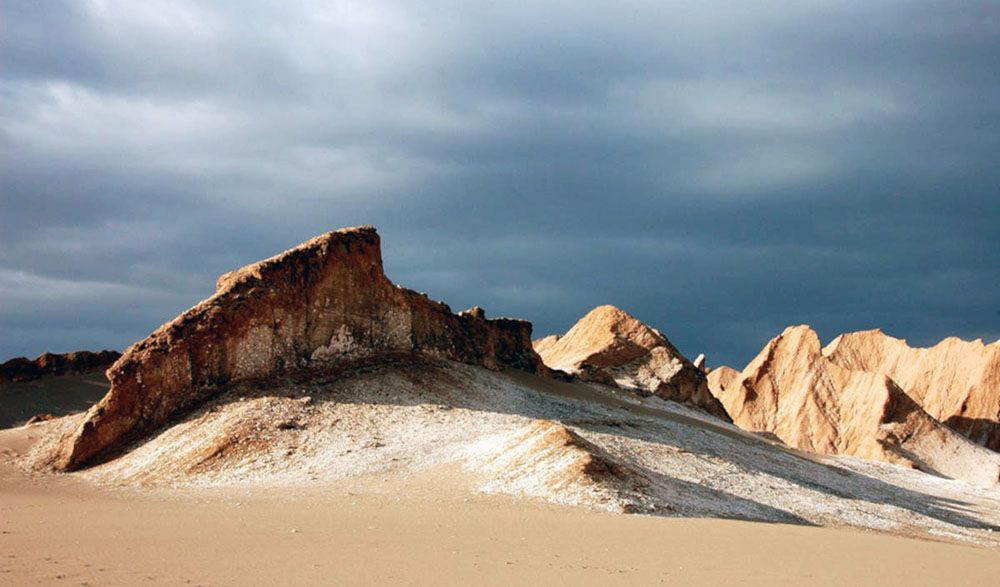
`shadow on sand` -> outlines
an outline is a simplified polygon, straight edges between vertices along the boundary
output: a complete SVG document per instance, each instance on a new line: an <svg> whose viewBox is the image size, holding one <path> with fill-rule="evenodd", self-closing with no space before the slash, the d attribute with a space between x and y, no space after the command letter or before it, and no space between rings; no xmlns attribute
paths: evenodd
<svg viewBox="0 0 1000 587"><path fill-rule="evenodd" d="M431 404L558 421L585 431L616 434L731 463L744 470L772 476L807 489L845 499L898 507L933 519L969 529L1000 531L1000 527L989 525L970 514L972 504L922 493L821 461L819 456L734 428L706 414L696 417L674 411L627 402L596 386L575 382L563 382L517 371L490 374L506 383L503 394L494 393L487 409L483 407L482 375L471 371L479 368L462 365L457 370L452 363L407 360L363 367L349 373L318 377L289 377L281 384L268 385L266 389L245 385L235 386L194 411L183 415L118 453L127 452L182 420L196 419L213 407L243 398L276 396L287 397L311 396L314 402L361 403L408 406ZM818 525L792 512L703 484L681 479L633 464L662 494L684 496L685 507L659 509L650 513L669 516L714 517L806 525ZM392 373L405 379L422 391L403 393L379 386L379 373ZM362 397L340 394L337 384L356 378L373 382ZM677 425L690 429L677 435Z"/></svg>

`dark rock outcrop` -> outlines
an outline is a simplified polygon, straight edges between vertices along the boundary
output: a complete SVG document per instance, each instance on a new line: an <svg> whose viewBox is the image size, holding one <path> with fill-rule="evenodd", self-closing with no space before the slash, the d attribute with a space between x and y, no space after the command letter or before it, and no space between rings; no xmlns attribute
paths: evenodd
<svg viewBox="0 0 1000 587"><path fill-rule="evenodd" d="M79 468L164 424L170 419L197 406L235 382L265 381L286 374L337 369L390 356L424 355L497 369L508 367L534 372L543 367L531 344L531 323L512 319L487 319L480 308L456 314L445 304L391 283L383 272L379 237L372 226L336 230L315 238L281 254L219 277L215 294L156 330L146 339L133 345L108 371L112 386L107 396L87 413L79 428L62 440L55 466L66 471Z"/></svg>
<svg viewBox="0 0 1000 587"><path fill-rule="evenodd" d="M103 350L98 352L80 351L63 354L44 353L34 360L30 360L25 357L18 357L0 364L0 383L30 381L46 375L61 375L85 373L105 369L117 360L122 354L111 350Z"/></svg>

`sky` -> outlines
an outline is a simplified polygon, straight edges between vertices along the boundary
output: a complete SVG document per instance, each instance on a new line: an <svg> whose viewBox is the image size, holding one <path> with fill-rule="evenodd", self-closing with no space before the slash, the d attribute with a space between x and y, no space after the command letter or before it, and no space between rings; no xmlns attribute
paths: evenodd
<svg viewBox="0 0 1000 587"><path fill-rule="evenodd" d="M0 358L80 349L125 348L212 292L216 276L338 227L373 223L380 231L388 277L460 309L473 305L533 321L537 336L564 331L596 304L613 303L664 332L689 357L705 352L710 365L743 365L787 325L809 323L827 340L841 332L875 327L923 346L948 336L1000 339L1000 3L904 0L565 2L268 2L0 0Z"/></svg>

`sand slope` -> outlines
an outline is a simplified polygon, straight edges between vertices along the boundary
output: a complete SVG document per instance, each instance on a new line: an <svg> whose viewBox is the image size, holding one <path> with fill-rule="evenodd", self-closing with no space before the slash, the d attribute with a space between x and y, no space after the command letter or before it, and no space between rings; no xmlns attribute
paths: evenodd
<svg viewBox="0 0 1000 587"><path fill-rule="evenodd" d="M461 482L461 470L435 469L407 480L367 478L334 487L286 489L269 493L227 490L95 490L72 477L44 483L20 479L0 462L0 585L373 585L545 585L562 584L585 585L876 585L880 587L935 585L990 585L995 579L1000 559L996 551L845 530L721 520L630 516L526 503L492 495L462 493L454 487ZM10 436L0 432L0 447L6 446ZM898 563L887 573L886 560Z"/></svg>
<svg viewBox="0 0 1000 587"><path fill-rule="evenodd" d="M705 516L840 527L849 526L920 537L987 545L998 544L990 529L1000 523L998 492L900 467L796 452L694 410L653 397L641 400L632 394L596 384L560 382L521 372L498 373L467 365L431 362L380 366L338 378L264 389L237 387L187 417L164 428L116 459L71 476L106 486L142 486L158 488L225 488L236 491L269 488L349 487L361 479L376 477L390 483L444 466L463 470L462 491L500 494L616 512L641 512L664 516ZM45 468L62 432L77 425L73 417L34 426L40 441L17 461L27 468Z"/></svg>
<svg viewBox="0 0 1000 587"><path fill-rule="evenodd" d="M926 585L990 585L995 579L1000 560L996 551L845 530L724 520L629 516L527 503L493 495L461 492L462 471L438 468L406 479L363 478L348 484L274 492L215 490L95 490L73 477L39 482L20 478L0 461L0 585L373 585L556 585L785 585L911 587ZM0 447L8 446L10 436L0 432ZM889 573L885 561L897 562Z"/></svg>

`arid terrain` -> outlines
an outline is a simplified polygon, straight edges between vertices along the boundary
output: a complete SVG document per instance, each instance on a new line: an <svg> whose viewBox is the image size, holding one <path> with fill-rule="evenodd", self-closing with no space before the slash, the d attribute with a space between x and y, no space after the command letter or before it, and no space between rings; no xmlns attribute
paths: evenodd
<svg viewBox="0 0 1000 587"><path fill-rule="evenodd" d="M285 253L220 277L216 293L131 347L107 370L108 389L97 371L42 374L28 382L0 383L4 430L0 430L0 584L407 584L474 583L889 585L990 584L1000 571L1000 456L992 448L993 345L979 345L967 362L982 371L963 378L925 357L898 350L863 365L846 336L824 349L808 327L789 328L742 371L690 362L658 331L612 305L594 309L566 334L532 340L530 322L490 318L478 307L460 313L388 281L382 270L378 236L370 226L327 233ZM954 395L976 398L957 409L938 408ZM934 375L934 383L920 387L919 371ZM971 428L958 416L987 421ZM31 412L51 414L28 422Z"/></svg>
<svg viewBox="0 0 1000 587"><path fill-rule="evenodd" d="M772 584L875 582L899 585L984 582L1000 568L993 530L1000 525L1000 497L990 491L889 465L795 452L684 407L652 397L640 400L600 385L548 381L533 375L494 373L467 366L435 364L380 368L330 382L224 396L120 458L78 474L41 474L25 468L74 417L2 431L3 583L16 584L266 584L274 582L385 582L427 584L443 581L488 583L576 580L586 583L713 584L736 581ZM893 554L910 562L886 582L880 576L884 557Z"/></svg>

